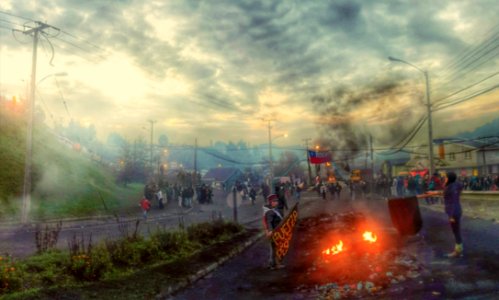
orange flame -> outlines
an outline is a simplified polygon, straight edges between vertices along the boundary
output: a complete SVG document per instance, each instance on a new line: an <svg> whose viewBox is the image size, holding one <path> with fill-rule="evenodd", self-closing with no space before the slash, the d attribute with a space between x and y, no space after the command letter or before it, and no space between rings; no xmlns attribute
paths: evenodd
<svg viewBox="0 0 499 300"><path fill-rule="evenodd" d="M377 241L377 236L372 233L373 232L367 231L363 233L363 237L365 241L367 241L371 243L373 243Z"/></svg>
<svg viewBox="0 0 499 300"><path fill-rule="evenodd" d="M341 239L338 244L333 246L332 247L327 249L321 252L324 254L329 255L335 255L343 251L343 243Z"/></svg>

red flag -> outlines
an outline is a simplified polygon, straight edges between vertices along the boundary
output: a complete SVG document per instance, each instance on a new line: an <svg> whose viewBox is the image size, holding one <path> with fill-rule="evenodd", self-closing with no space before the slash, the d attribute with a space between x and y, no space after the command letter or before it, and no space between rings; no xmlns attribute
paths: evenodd
<svg viewBox="0 0 499 300"><path fill-rule="evenodd" d="M319 164L329 162L333 161L332 160L331 154L327 151L322 151L324 152L318 151L308 150L310 163L315 164Z"/></svg>

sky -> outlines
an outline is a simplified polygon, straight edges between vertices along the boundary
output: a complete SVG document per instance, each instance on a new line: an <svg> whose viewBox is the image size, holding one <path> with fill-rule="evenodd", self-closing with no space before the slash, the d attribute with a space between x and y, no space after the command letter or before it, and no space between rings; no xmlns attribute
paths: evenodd
<svg viewBox="0 0 499 300"><path fill-rule="evenodd" d="M43 29L37 49L37 83L36 106L46 114L45 122L51 126L55 123L66 124L72 120L85 126L94 125L100 140L105 141L110 133L116 132L131 140L141 136L148 140L152 123L155 136L165 134L171 143L208 145L215 141L245 141L252 145L268 143L269 123L274 144L293 145L323 141L331 147L347 148L365 144L368 136L372 136L374 144L380 147L391 147L409 135L427 114L426 93L427 87L433 109L432 117L435 139L474 129L499 117L498 81L499 47L498 6L496 0L426 1L245 1L153 1L1 0L0 5L0 95L7 100L15 96L22 101L26 99L32 69L33 37L22 32L37 26L36 20L54 26ZM424 122L410 144L425 142L429 130ZM429 82L426 86L424 72L428 74ZM390 56L403 61L389 61Z"/></svg>

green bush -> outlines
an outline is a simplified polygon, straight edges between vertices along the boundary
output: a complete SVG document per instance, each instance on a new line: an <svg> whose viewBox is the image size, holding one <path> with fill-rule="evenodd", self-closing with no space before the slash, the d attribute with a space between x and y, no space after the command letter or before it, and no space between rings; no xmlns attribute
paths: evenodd
<svg viewBox="0 0 499 300"><path fill-rule="evenodd" d="M0 295L2 294L20 290L22 285L23 272L14 261L13 261L11 257L0 256Z"/></svg>
<svg viewBox="0 0 499 300"><path fill-rule="evenodd" d="M164 231L158 232L152 235L151 238L153 240L158 244L160 250L167 255L171 255L192 247L189 242L187 234L185 231L178 230L174 231Z"/></svg>
<svg viewBox="0 0 499 300"><path fill-rule="evenodd" d="M228 235L232 235L242 231L243 230L243 226L239 224L231 222L226 222L222 220L218 220L213 222L207 222L195 224L188 227L187 230L188 239L192 241L198 242L203 245L210 244L217 241L224 239Z"/></svg>
<svg viewBox="0 0 499 300"><path fill-rule="evenodd" d="M89 254L84 254L72 255L69 260L68 269L75 279L82 281L96 281L102 278L105 273L112 269L112 264L110 255L106 248L102 246L95 248L93 248Z"/></svg>
<svg viewBox="0 0 499 300"><path fill-rule="evenodd" d="M136 239L128 239L112 241L106 241L105 245L114 266L119 267L133 267L138 266L142 264L152 257L153 257L152 253L154 253L155 249L150 249L151 243L147 240L140 237Z"/></svg>
<svg viewBox="0 0 499 300"><path fill-rule="evenodd" d="M24 270L26 277L25 284L28 288L43 285L51 285L57 283L64 283L66 276L67 257L62 251L54 250L32 256L22 262L19 266Z"/></svg>
<svg viewBox="0 0 499 300"><path fill-rule="evenodd" d="M242 226L235 223L220 221L192 225L185 230L164 230L156 232L145 238L137 235L132 237L126 236L119 240L108 240L93 247L91 237L86 244L83 236L79 239L75 237L69 244L69 251L52 250L36 255L15 263L8 257L0 257L0 295L21 291L21 294L32 292L46 286L63 287L83 281L97 281L105 279L119 279L126 275L135 272L144 266L166 261L173 262L180 258L187 257L203 247L228 238L244 230Z"/></svg>

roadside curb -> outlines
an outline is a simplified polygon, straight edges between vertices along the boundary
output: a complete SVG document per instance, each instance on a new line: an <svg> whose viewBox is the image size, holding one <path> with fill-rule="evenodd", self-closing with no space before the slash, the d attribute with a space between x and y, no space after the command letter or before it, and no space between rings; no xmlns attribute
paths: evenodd
<svg viewBox="0 0 499 300"><path fill-rule="evenodd" d="M244 243L238 246L234 249L227 255L221 258L217 261L196 272L196 273L186 277L179 282L175 284L169 286L163 289L154 299L173 299L173 294L187 287L215 270L220 266L230 259L244 251L247 248L258 241L264 236L263 232L257 234Z"/></svg>

